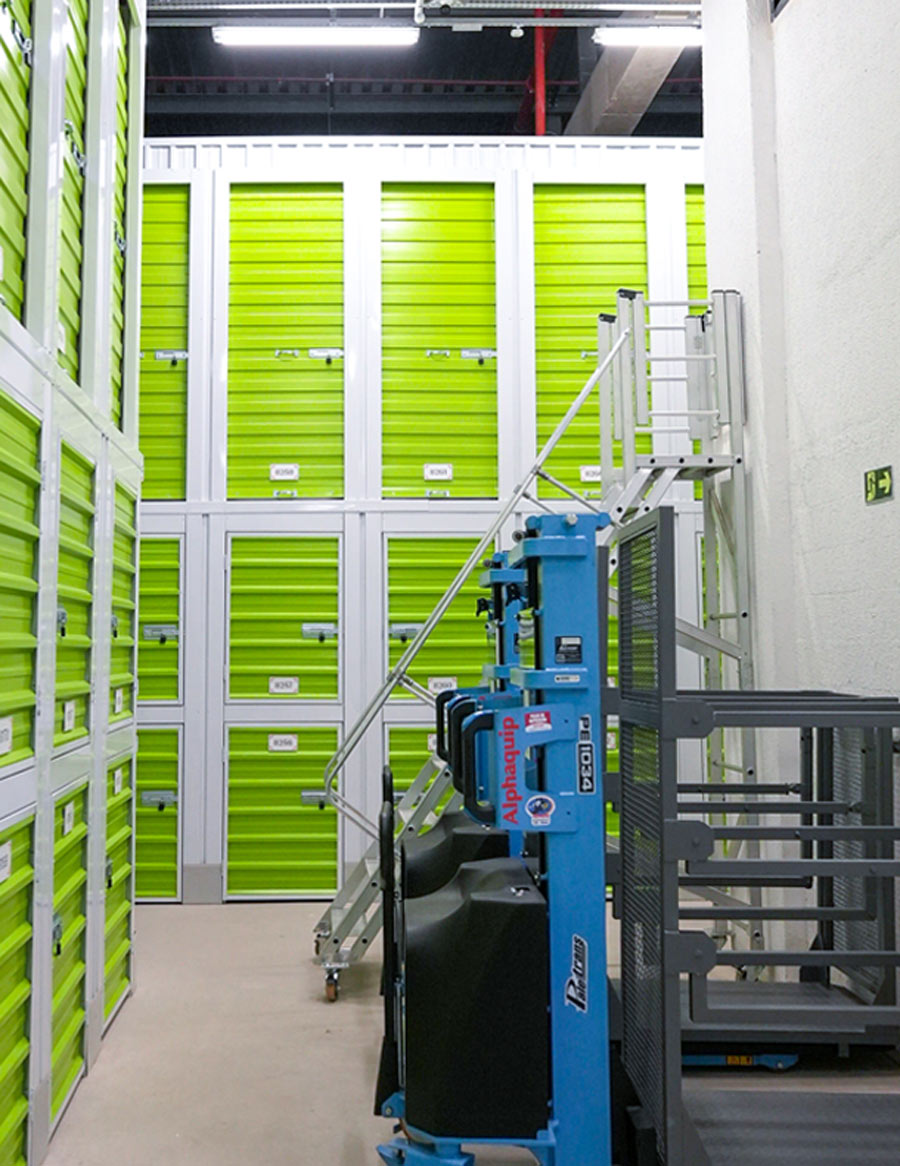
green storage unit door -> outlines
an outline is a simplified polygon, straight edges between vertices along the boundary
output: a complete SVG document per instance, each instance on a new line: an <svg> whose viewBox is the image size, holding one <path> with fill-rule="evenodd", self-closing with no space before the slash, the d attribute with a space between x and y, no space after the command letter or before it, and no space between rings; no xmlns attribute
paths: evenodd
<svg viewBox="0 0 900 1166"><path fill-rule="evenodd" d="M437 538L392 537L388 541L388 609L389 663L392 669L417 631L426 620L474 548L473 540L459 537ZM486 594L478 585L479 565L472 573L408 671L412 678L435 693L445 688L480 684L483 665L495 661L494 642L487 639L484 618L475 619L477 599ZM414 697L399 688L394 691L397 699Z"/></svg>
<svg viewBox="0 0 900 1166"><path fill-rule="evenodd" d="M176 538L141 538L140 543L140 562L138 664L139 696L142 701L178 701L180 693L179 681L180 559L180 541Z"/></svg>
<svg viewBox="0 0 900 1166"><path fill-rule="evenodd" d="M132 758L119 761L109 768L107 780L105 931L104 1014L107 1019L131 986L131 952L134 846L132 815L133 811Z"/></svg>
<svg viewBox="0 0 900 1166"><path fill-rule="evenodd" d="M185 185L144 185L141 290L139 446L144 457L144 476L142 495L145 500L184 500L185 490L188 372L187 367L189 290L189 187Z"/></svg>
<svg viewBox="0 0 900 1166"><path fill-rule="evenodd" d="M33 727L35 707L35 660L37 641L35 634L39 527L38 510L40 487L40 422L0 390L0 767L22 760L33 754Z"/></svg>
<svg viewBox="0 0 900 1166"><path fill-rule="evenodd" d="M388 730L388 753L387 762L390 766L393 774L395 791L402 792L409 788L433 752L436 744L436 735L433 729L420 726L406 727L391 726Z"/></svg>
<svg viewBox="0 0 900 1166"><path fill-rule="evenodd" d="M0 301L17 319L22 320L24 292L25 228L29 163L29 146L31 62L30 42L31 32L31 3L27 0L8 0L0 9L0 253Z"/></svg>
<svg viewBox="0 0 900 1166"><path fill-rule="evenodd" d="M281 184L232 186L231 201L230 285L228 383L228 498L343 497L343 315L343 191L340 185Z"/></svg>
<svg viewBox="0 0 900 1166"><path fill-rule="evenodd" d="M383 379L383 490L385 497L497 497L497 403L495 225L494 190L491 184L388 184L383 189L382 214Z"/></svg>
<svg viewBox="0 0 900 1166"><path fill-rule="evenodd" d="M111 415L117 427L122 428L124 336L124 293L126 258L126 196L128 149L128 36L129 18L126 9L120 6L118 12L116 50L117 87L116 92L116 135L115 154L113 242L111 351Z"/></svg>
<svg viewBox="0 0 900 1166"><path fill-rule="evenodd" d="M686 203L687 246L688 266L688 299L705 299L708 295L706 254L705 195L703 185L687 185L685 194ZM691 312L702 312L703 308L694 308Z"/></svg>
<svg viewBox="0 0 900 1166"><path fill-rule="evenodd" d="M92 640L91 635L93 578L94 465L63 442L61 460L60 512L58 567L58 621L56 651L56 710L54 746L64 745L88 735L88 726Z"/></svg>
<svg viewBox="0 0 900 1166"><path fill-rule="evenodd" d="M144 729L138 731L137 777L136 784L135 893L139 899L177 899L179 892L179 811L178 807L180 756L178 731L174 729Z"/></svg>
<svg viewBox="0 0 900 1166"><path fill-rule="evenodd" d="M543 446L596 366L598 313L615 313L617 290L623 288L647 291L646 200L644 186L537 185L534 194L535 265L535 324L538 449ZM599 405L596 391L582 408L546 464L548 472L587 496L600 496L599 467ZM565 498L562 491L541 480L540 496ZM638 453L652 452L650 434L638 436ZM619 443L614 444L615 456L620 457Z"/></svg>
<svg viewBox="0 0 900 1166"><path fill-rule="evenodd" d="M68 0L67 7L64 132L59 291L58 358L61 367L77 382L79 378L82 300L83 226L83 205L85 182L85 121L88 24L88 0Z"/></svg>
<svg viewBox="0 0 900 1166"><path fill-rule="evenodd" d="M86 786L57 800L54 810L53 922L52 1039L51 1068L51 1118L55 1118L84 1066L84 1034L86 993L85 974L88 842L87 809L88 790Z"/></svg>
<svg viewBox="0 0 900 1166"><path fill-rule="evenodd" d="M123 485L115 484L115 518L113 548L111 657L109 720L111 724L128 719L134 714L136 603L135 583L137 568L137 533L136 528L137 506L135 497Z"/></svg>
<svg viewBox="0 0 900 1166"><path fill-rule="evenodd" d="M339 545L337 537L235 538L231 540L230 574L229 667L229 697L233 699L288 699L333 698L338 695L338 652Z"/></svg>
<svg viewBox="0 0 900 1166"><path fill-rule="evenodd" d="M0 831L0 1165L5 1166L25 1166L26 1159L29 1094L28 1066L30 1025L33 871L33 819Z"/></svg>
<svg viewBox="0 0 900 1166"><path fill-rule="evenodd" d="M333 895L337 886L337 826L335 810L300 804L303 789L321 789L323 770L338 746L336 727L231 727L228 732L228 796L226 890L228 896L272 896Z"/></svg>

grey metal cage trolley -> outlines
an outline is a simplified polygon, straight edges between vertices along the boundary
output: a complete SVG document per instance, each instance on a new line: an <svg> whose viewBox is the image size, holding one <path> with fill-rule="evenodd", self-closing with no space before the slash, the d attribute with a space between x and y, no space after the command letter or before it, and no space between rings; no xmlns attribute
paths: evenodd
<svg viewBox="0 0 900 1166"><path fill-rule="evenodd" d="M687 980L687 1023L747 1034L755 1032L861 1034L872 1028L894 1035L900 1027L895 975L900 962L894 935L894 896L900 865L893 855L900 833L894 822L892 787L892 730L900 724L900 701L820 693L677 691L675 669L674 545L672 512L664 507L620 532L619 555L621 794L622 1062L640 1101L640 1125L653 1140L656 1159L668 1166L694 1166L723 1160L739 1145L742 1164L773 1160L765 1128L781 1114L794 1133L793 1162L892 1162L900 1160L900 1097L754 1091L752 1104L738 1091L682 1090L682 980ZM783 782L773 773L754 784L679 780L677 743L684 738L705 739L717 728L789 729L800 734L800 780ZM701 923L723 917L805 924L804 942L785 948L720 949ZM797 968L801 980L742 984L708 979L715 968ZM777 857L729 857L729 845L749 837L761 844L780 843ZM679 888L687 884L709 888L709 905L681 907ZM738 893L751 886L765 890L763 905L748 903ZM860 1135L860 1114L869 1113L865 1135Z"/></svg>

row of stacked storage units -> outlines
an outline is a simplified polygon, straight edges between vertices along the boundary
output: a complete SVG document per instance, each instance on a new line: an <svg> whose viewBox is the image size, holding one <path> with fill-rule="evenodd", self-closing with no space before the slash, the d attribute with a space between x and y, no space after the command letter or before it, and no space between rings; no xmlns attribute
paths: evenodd
<svg viewBox="0 0 900 1166"><path fill-rule="evenodd" d="M300 798L322 787L324 768L372 693L423 624L495 512L597 364L597 313L614 311L619 287L635 288L667 300L704 295L702 156L698 143L524 143L479 147L474 161L460 145L282 140L275 144L174 141L146 143L142 264L140 444L144 460L139 647L137 890L140 899L198 901L331 896L360 843L332 812ZM398 688L344 772L344 790L375 816L381 764L390 760L399 789L413 781L434 748L430 707ZM495 648L476 612L476 571L407 673L426 690L477 683ZM598 496L598 402L593 398L552 455L550 473L591 496ZM544 480L536 490L543 505L566 506L566 494ZM618 765L615 733L608 742L610 766ZM641 452L654 449L650 432L638 439ZM617 642L611 636L610 669L614 680Z"/></svg>
<svg viewBox="0 0 900 1166"><path fill-rule="evenodd" d="M144 33L143 3L85 0L40 9L26 0L10 0L0 5L0 1164L39 1164L73 1093L101 1050L103 1035L132 990L133 938L138 566L141 468L137 442L139 264L141 218L139 177Z"/></svg>

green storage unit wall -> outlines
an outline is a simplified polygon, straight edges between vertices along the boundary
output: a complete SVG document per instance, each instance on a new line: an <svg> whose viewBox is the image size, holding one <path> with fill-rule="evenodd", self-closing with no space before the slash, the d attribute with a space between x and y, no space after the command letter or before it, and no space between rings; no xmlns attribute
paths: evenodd
<svg viewBox="0 0 900 1166"><path fill-rule="evenodd" d="M335 727L231 727L228 731L228 784L226 892L229 896L272 896L333 895L337 886L337 826L335 810L301 805L301 791L321 788L323 769L337 748L338 739Z"/></svg>
<svg viewBox="0 0 900 1166"><path fill-rule="evenodd" d="M115 518L113 539L110 697L109 724L129 719L134 714L134 703L136 632L137 515L137 504L134 495L118 482L115 488Z"/></svg>
<svg viewBox="0 0 900 1166"><path fill-rule="evenodd" d="M82 301L82 285L84 197L86 161L85 154L85 119L87 72L88 0L68 0L67 9L64 134L60 256L58 351L59 363L75 381L79 380Z"/></svg>
<svg viewBox="0 0 900 1166"><path fill-rule="evenodd" d="M383 490L385 497L497 497L497 396L495 227L494 190L491 184L385 184L382 203L383 401Z"/></svg>
<svg viewBox="0 0 900 1166"><path fill-rule="evenodd" d="M178 633L180 617L180 540L176 538L140 538L140 556L138 664L139 698L144 701L178 701L180 694L179 676L180 642Z"/></svg>
<svg viewBox="0 0 900 1166"><path fill-rule="evenodd" d="M687 237L688 275L688 297L693 300L706 298L708 293L706 250L705 199L703 185L687 185L685 192ZM703 308L693 308L692 312L702 312Z"/></svg>
<svg viewBox="0 0 900 1166"><path fill-rule="evenodd" d="M54 811L52 1035L51 1068L51 1118L55 1118L84 1067L84 1037L86 994L85 974L87 906L88 821L87 812L88 786L84 785L74 793L67 794L57 800Z"/></svg>
<svg viewBox="0 0 900 1166"><path fill-rule="evenodd" d="M31 32L31 3L27 0L8 0L0 9L0 253L0 301L17 319L22 320L24 289L25 230L29 165L31 58L29 47Z"/></svg>
<svg viewBox="0 0 900 1166"><path fill-rule="evenodd" d="M35 690L36 622L38 547L38 510L40 491L40 422L0 390L0 767L23 760L33 753L33 727L36 699Z"/></svg>
<svg viewBox="0 0 900 1166"><path fill-rule="evenodd" d="M104 958L104 1014L107 1020L131 986L132 907L134 858L133 801L133 766L131 757L118 761L108 769L107 779L105 929Z"/></svg>
<svg viewBox="0 0 900 1166"><path fill-rule="evenodd" d="M271 537L265 538L233 537L230 546L229 693L232 699L288 699L335 698L338 694L339 543L337 537Z"/></svg>
<svg viewBox="0 0 900 1166"><path fill-rule="evenodd" d="M118 10L116 41L116 132L115 153L113 243L111 349L111 416L118 427L122 428L124 337L124 291L127 248L126 235L126 201L128 146L128 43L129 15L121 5Z"/></svg>
<svg viewBox="0 0 900 1166"><path fill-rule="evenodd" d="M142 728L138 732L137 776L136 780L135 893L139 899L177 899L179 894L179 788L180 754L179 733L177 729Z"/></svg>
<svg viewBox="0 0 900 1166"><path fill-rule="evenodd" d="M33 882L33 818L0 831L0 1162L5 1166L24 1166L26 1161L29 1102L29 1078L32 924Z"/></svg>
<svg viewBox="0 0 900 1166"><path fill-rule="evenodd" d="M393 668L417 630L424 623L474 548L474 540L458 537L432 538L391 537L388 541L388 612L389 666ZM424 647L415 658L408 674L421 685L440 692L441 688L480 684L483 665L495 661L494 643L487 638L484 618L475 619L477 599L486 594L478 585L480 565L475 568ZM397 688L394 693L397 699L414 697Z"/></svg>
<svg viewBox="0 0 900 1166"><path fill-rule="evenodd" d="M413 782L433 752L436 734L434 728L418 726L391 726L388 730L388 741L387 762L392 770L395 791L405 791Z"/></svg>
<svg viewBox="0 0 900 1166"><path fill-rule="evenodd" d="M535 327L538 449L543 446L596 366L598 312L615 313L617 290L623 288L647 291L648 274L645 190L643 186L537 185L534 194L535 272ZM599 497L599 405L596 391L582 408L547 463L546 470L574 489ZM565 497L562 491L541 480L541 497ZM638 453L650 453L653 444L649 434L637 437ZM620 443L613 443L615 456L620 456Z"/></svg>
<svg viewBox="0 0 900 1166"><path fill-rule="evenodd" d="M143 187L143 231L142 240L139 417L139 445L144 458L143 499L148 500L183 500L185 495L188 372L187 367L189 291L189 218L190 196L188 185L150 184Z"/></svg>
<svg viewBox="0 0 900 1166"><path fill-rule="evenodd" d="M340 185L281 184L232 186L231 215L228 386L228 498L343 497L343 315L343 191Z"/></svg>
<svg viewBox="0 0 900 1166"><path fill-rule="evenodd" d="M54 746L60 746L87 736L91 675L94 532L94 465L64 442L61 453L59 545L58 558L58 624L56 650L56 708Z"/></svg>

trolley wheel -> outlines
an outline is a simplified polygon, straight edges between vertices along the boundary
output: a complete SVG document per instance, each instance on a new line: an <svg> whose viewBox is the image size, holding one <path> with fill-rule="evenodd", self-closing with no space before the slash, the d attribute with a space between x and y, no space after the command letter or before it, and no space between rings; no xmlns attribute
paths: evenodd
<svg viewBox="0 0 900 1166"><path fill-rule="evenodd" d="M339 978L338 973L330 973L326 976L325 987L325 993L327 1001L331 1003L337 1002L339 995Z"/></svg>

